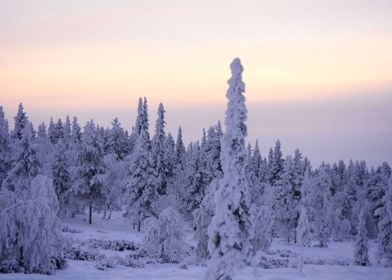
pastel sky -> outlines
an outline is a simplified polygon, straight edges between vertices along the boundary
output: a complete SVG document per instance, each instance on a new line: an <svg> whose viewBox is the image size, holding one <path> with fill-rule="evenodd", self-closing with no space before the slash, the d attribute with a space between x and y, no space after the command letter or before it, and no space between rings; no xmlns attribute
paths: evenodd
<svg viewBox="0 0 392 280"><path fill-rule="evenodd" d="M297 146L317 165L323 160L330 162L340 159L366 160L371 164L392 160L392 0L301 0L253 1L211 0L186 1L180 0L131 0L127 1L79 0L56 1L50 0L0 0L0 102L10 120L14 116L19 102L23 102L30 118L35 124L53 118L77 115L82 123L91 118L106 126L117 115L125 128L130 129L134 121L138 96L146 96L150 102L151 124L155 122L157 104L162 100L167 110L167 129L175 133L178 126L182 124L187 142L199 138L203 127L207 127L224 117L226 82L230 76L229 65L233 57L240 57L245 68L244 77L249 115L249 141L260 140L264 155L277 138L281 139L285 153L292 153Z"/></svg>

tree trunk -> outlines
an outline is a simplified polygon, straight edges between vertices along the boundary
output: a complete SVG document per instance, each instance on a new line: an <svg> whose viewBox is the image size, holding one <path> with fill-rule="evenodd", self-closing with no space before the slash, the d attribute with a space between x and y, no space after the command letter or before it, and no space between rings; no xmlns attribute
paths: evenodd
<svg viewBox="0 0 392 280"><path fill-rule="evenodd" d="M92 203L90 203L89 208L89 224L92 224Z"/></svg>
<svg viewBox="0 0 392 280"><path fill-rule="evenodd" d="M141 228L141 222L139 218L138 223L138 232L140 232Z"/></svg>

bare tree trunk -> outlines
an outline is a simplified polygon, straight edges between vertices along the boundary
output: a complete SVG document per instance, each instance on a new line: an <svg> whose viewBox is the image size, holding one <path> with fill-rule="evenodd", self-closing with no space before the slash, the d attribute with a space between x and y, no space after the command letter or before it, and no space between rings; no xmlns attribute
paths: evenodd
<svg viewBox="0 0 392 280"><path fill-rule="evenodd" d="M92 224L92 204L90 201L89 208L89 224Z"/></svg>

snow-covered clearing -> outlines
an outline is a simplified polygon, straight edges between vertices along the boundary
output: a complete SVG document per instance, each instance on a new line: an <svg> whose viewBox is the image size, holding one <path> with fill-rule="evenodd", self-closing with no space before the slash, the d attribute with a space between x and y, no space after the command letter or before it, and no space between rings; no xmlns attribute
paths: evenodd
<svg viewBox="0 0 392 280"><path fill-rule="evenodd" d="M353 244L349 242L330 243L329 248L320 248L314 247L305 249L305 262L320 263L328 263L323 265L305 264L302 274L297 268L278 268L266 269L249 267L239 273L235 279L241 280L250 279L283 280L287 279L332 280L370 280L392 280L392 268L385 268L377 265L374 259L375 247L372 242L370 254L372 267L362 267L351 265L329 265L338 262L345 264L353 262ZM121 280L163 280L167 279L182 280L203 279L207 267L190 264L185 261L186 268L181 268L182 264L147 264L141 268L132 268L121 265L103 270L96 269L96 261L78 261L70 260L66 269L57 271L54 275L49 276L34 274L0 274L0 279L45 279L50 280L65 279L98 280L102 279ZM79 215L74 218L63 219L64 224L73 232L65 232L64 235L73 239L86 241L90 239L109 240L120 240L133 241L139 245L144 235L131 228L127 219L122 217L122 213L114 212L111 220L107 221L101 219L100 215L95 215L92 225L87 224L87 215ZM283 254L300 252L300 247L287 245L279 240L274 240L271 250ZM107 250L99 250L106 255L123 255L127 252L122 252ZM192 233L188 228L187 240L192 241ZM290 261L295 263L297 257L293 256Z"/></svg>

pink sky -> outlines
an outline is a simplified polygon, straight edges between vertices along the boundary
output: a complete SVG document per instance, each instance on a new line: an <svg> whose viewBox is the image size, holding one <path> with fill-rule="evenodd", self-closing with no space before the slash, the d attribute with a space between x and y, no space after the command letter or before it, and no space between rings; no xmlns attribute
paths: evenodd
<svg viewBox="0 0 392 280"><path fill-rule="evenodd" d="M125 127L129 129L133 122L137 98L144 95L150 100L153 124L157 104L161 101L166 105L168 113L168 129L173 130L182 123L188 140L199 138L201 129L223 118L226 84L229 74L228 66L233 57L240 57L245 67L244 78L246 86L249 110L250 139L259 138L266 150L277 138L281 138L288 153L298 146L318 163L322 158L331 161L340 158L368 159L373 163L392 158L392 150L388 145L392 132L390 127L392 106L392 1L288 1L113 1L26 1L16 0L0 2L0 102L10 119L14 114L18 103L23 102L30 117L36 123L53 117L63 117L67 114L80 116L81 123L92 117L105 126L118 115ZM347 149L341 149L338 139Z"/></svg>

